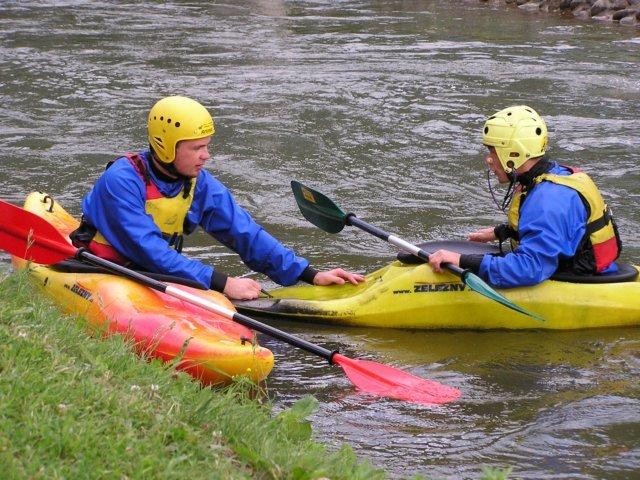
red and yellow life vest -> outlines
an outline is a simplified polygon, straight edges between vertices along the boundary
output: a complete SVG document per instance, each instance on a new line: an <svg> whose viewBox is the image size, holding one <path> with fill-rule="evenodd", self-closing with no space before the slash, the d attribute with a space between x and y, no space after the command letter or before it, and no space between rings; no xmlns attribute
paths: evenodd
<svg viewBox="0 0 640 480"><path fill-rule="evenodd" d="M577 273L600 273L612 264L619 256L621 243L613 217L595 184L587 174L576 168L563 166L571 171L571 174L566 176L547 173L535 177L534 182L538 184L544 181L548 181L574 189L580 196L587 210L588 215L585 236L571 262L575 265L582 265L581 270L592 270L576 272ZM515 194L508 213L509 226L516 232L518 232L520 209L528 191L522 189ZM518 246L517 240L511 240L513 250Z"/></svg>
<svg viewBox="0 0 640 480"><path fill-rule="evenodd" d="M154 183L150 180L144 160L136 153L126 153L125 156L145 183L146 187L145 212L151 217L162 233L163 238L174 248L178 251L182 249L185 219L192 203L195 189L196 177L191 180L188 194L179 194L174 197L167 197L163 195ZM96 255L118 263L124 264L128 261L117 252L100 232L96 231L87 248Z"/></svg>

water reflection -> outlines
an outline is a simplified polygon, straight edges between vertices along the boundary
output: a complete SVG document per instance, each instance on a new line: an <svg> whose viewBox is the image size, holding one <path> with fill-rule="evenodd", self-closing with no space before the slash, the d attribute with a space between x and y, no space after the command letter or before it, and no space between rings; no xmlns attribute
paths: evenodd
<svg viewBox="0 0 640 480"><path fill-rule="evenodd" d="M77 216L80 200L107 162L126 150L145 147L145 113L158 96L179 92L199 99L214 112L217 128L210 166L263 225L320 267L345 266L360 271L378 268L395 255L391 247L349 228L338 236L324 234L302 220L288 188L291 178L311 184L363 218L413 241L463 237L470 230L499 220L484 183L479 127L486 114L513 103L529 103L542 112L551 130L551 154L563 162L585 167L605 193L619 221L627 260L640 258L639 168L640 84L638 42L635 31L589 24L554 16L518 15L496 6L454 2L396 1L285 2L245 1L217 5L204 2L113 4L71 1L40 5L6 2L0 8L0 147L0 193L3 198L18 204L31 189L46 190ZM470 478L484 465L512 464L518 478L629 478L640 467L638 374L640 337L636 328L575 332L408 332L281 323L281 327L322 345L341 347L346 354L384 362L462 389L464 396L457 404L429 408L363 396L356 392L340 371L325 362L266 338L262 341L276 352L277 364L268 384L279 409L310 392L318 397L321 409L312 417L319 439L335 445L346 441L394 477L420 472L450 478ZM247 272L234 256L199 232L188 243L187 253L236 275Z"/></svg>

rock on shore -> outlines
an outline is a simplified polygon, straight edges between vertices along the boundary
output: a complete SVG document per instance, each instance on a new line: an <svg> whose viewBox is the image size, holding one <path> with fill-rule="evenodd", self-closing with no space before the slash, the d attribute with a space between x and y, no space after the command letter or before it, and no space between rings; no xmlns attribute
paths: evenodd
<svg viewBox="0 0 640 480"><path fill-rule="evenodd" d="M640 29L640 0L499 0L503 3L515 5L518 8L527 11L535 12L542 11L557 11L563 13L569 13L579 18L605 22L616 22L622 25L634 26ZM479 0L485 2L490 0Z"/></svg>

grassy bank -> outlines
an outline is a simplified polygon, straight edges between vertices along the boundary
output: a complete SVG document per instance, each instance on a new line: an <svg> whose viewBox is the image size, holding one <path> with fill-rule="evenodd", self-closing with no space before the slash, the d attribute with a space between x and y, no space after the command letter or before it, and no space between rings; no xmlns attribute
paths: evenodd
<svg viewBox="0 0 640 480"><path fill-rule="evenodd" d="M349 447L329 455L323 446L311 440L311 429L305 418L314 409L314 400L307 397L279 415L272 415L269 406L253 399L256 387L245 382L239 382L226 389L202 389L186 375L176 373L158 362L143 362L131 352L131 348L118 336L100 340L90 337L78 321L63 316L44 300L34 296L33 291L20 275L12 275L0 283L0 459L5 478L240 478L383 478L383 473L365 464L358 464Z"/></svg>
<svg viewBox="0 0 640 480"><path fill-rule="evenodd" d="M76 318L64 317L45 300L34 294L22 275L12 275L0 282L0 460L5 478L136 478L191 479L208 478L377 479L386 477L383 472L357 460L350 447L345 446L336 452L328 452L324 446L312 440L312 430L306 418L315 408L315 400L309 397L301 400L291 408L275 415L255 385L242 381L224 389L202 389L188 377L158 362L145 362L131 352L131 348L119 335L102 340L91 337ZM486 471L484 478L503 478L502 473Z"/></svg>

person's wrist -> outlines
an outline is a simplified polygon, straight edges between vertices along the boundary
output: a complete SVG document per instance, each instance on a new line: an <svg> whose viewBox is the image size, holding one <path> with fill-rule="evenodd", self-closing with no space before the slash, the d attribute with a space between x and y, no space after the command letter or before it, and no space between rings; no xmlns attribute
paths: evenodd
<svg viewBox="0 0 640 480"><path fill-rule="evenodd" d="M210 289L218 292L223 293L227 283L228 275L217 271L214 271L211 277L210 285Z"/></svg>
<svg viewBox="0 0 640 480"><path fill-rule="evenodd" d="M506 240L508 237L508 225L504 224L501 224L496 226L493 230L494 235L496 239L502 242Z"/></svg>
<svg viewBox="0 0 640 480"><path fill-rule="evenodd" d="M475 273L479 271L481 263L483 259L484 255L472 254L462 254L460 257L459 264L460 268L471 271Z"/></svg>
<svg viewBox="0 0 640 480"><path fill-rule="evenodd" d="M309 284L314 285L314 281L319 271L314 268L310 266L307 266L304 271L300 274L299 280Z"/></svg>

